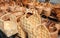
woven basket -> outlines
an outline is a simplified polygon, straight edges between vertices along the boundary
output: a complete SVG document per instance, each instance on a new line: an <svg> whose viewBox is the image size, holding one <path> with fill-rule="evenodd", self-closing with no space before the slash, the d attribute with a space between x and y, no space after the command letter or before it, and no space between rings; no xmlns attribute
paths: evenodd
<svg viewBox="0 0 60 38"><path fill-rule="evenodd" d="M28 33L28 38L51 38L50 35L50 33L44 24L41 24L41 20L40 16L36 13L34 14L33 12L33 15L28 15L30 16L26 15L29 13L26 13L22 18L21 16L21 20L20 18L21 22L22 26L21 26L24 30L25 31ZM28 17L27 18L27 16L28 16Z"/></svg>
<svg viewBox="0 0 60 38"><path fill-rule="evenodd" d="M17 27L18 29L18 36L20 36L22 38L26 38L26 33L25 32L21 27L21 23L19 22Z"/></svg>
<svg viewBox="0 0 60 38"><path fill-rule="evenodd" d="M15 20L15 16L9 13L7 14L6 14L1 17L2 21L0 20L2 24L0 24L1 27L2 25L1 30L9 37L17 33L18 33L17 26L17 24ZM5 17L6 17L6 18L5 19ZM7 19L7 17L8 17L8 18ZM8 21L8 19L9 19L9 20Z"/></svg>

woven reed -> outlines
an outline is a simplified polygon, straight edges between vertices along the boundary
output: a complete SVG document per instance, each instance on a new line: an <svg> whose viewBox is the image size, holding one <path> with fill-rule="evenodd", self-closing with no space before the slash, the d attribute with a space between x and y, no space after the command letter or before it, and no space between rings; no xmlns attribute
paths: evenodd
<svg viewBox="0 0 60 38"><path fill-rule="evenodd" d="M21 20L20 18L22 25L21 27L25 30L23 31L26 31L28 34L28 38L51 38L50 35L49 31L48 30L44 24L41 24L41 19L39 15L38 14L34 14L30 16L27 18L26 15L28 14L25 14L22 18L21 16Z"/></svg>

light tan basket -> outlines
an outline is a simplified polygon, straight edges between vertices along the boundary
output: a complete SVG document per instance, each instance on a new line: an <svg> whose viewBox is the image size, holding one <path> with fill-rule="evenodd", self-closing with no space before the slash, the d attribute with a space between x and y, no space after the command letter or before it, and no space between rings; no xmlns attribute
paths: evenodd
<svg viewBox="0 0 60 38"><path fill-rule="evenodd" d="M26 38L26 34L25 33L21 27L20 25L21 25L20 21L19 23L17 23L16 16L12 14L9 13L4 15L0 18L3 20L0 20L1 24L0 23L1 28L0 26L1 30L3 30L3 31L8 37L13 35L17 33L18 33L18 35L22 38ZM8 24L9 24L9 25L8 26ZM1 26L2 25L4 26Z"/></svg>
<svg viewBox="0 0 60 38"><path fill-rule="evenodd" d="M36 13L34 15L34 12L32 16L31 14L28 18L27 15L28 17L27 13L28 14L27 12L22 18L21 16L21 20L20 18L21 22L22 26L21 26L24 30L25 31L28 33L28 38L51 38L50 35L49 31L48 30L44 24L41 24L41 20L40 16Z"/></svg>
<svg viewBox="0 0 60 38"><path fill-rule="evenodd" d="M21 28L21 24L19 20L17 28L18 30L18 36L20 36L22 38L26 38L26 34L24 30Z"/></svg>
<svg viewBox="0 0 60 38"><path fill-rule="evenodd" d="M6 14L2 16L0 21L1 23L0 26L2 27L0 27L3 32L9 37L17 33L18 33L17 26L17 24L15 20L16 17L13 15L9 13L7 14ZM7 17L9 18L4 18ZM7 20L8 19L10 20ZM2 20L3 21L1 21L1 20Z"/></svg>

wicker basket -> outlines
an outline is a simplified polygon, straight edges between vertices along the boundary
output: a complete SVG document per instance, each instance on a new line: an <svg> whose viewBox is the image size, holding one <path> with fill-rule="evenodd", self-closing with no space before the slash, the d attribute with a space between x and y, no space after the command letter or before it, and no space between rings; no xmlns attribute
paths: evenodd
<svg viewBox="0 0 60 38"><path fill-rule="evenodd" d="M21 20L21 24L23 25L21 26L24 29L24 31L26 31L28 33L28 38L52 38L50 37L50 33L44 24L41 24L41 19L40 16L37 13L34 14L34 13L30 15L29 16L27 14L29 14L29 13L26 13L23 17L22 16L20 20ZM28 16L28 17L27 16Z"/></svg>
<svg viewBox="0 0 60 38"><path fill-rule="evenodd" d="M18 33L17 26L17 24L15 20L14 21L15 17L15 16L9 13L7 14L6 14L1 17L2 21L0 20L2 24L1 30L9 37L17 33ZM9 18L4 18L7 17ZM1 23L0 25L1 27ZM13 16L13 17L12 18L12 16ZM8 21L8 19L9 19L9 20Z"/></svg>
<svg viewBox="0 0 60 38"><path fill-rule="evenodd" d="M50 33L52 38L58 38L58 29L55 27L55 31L52 31L54 28L52 26L51 29L52 33L51 31Z"/></svg>

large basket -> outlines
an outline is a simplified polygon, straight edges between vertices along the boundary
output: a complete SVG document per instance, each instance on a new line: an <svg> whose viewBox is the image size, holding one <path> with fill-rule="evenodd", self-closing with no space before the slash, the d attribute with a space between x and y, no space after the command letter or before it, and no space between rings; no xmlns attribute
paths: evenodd
<svg viewBox="0 0 60 38"><path fill-rule="evenodd" d="M27 15L30 13L27 13L23 16L22 16L20 20L21 20L21 22L22 26L21 26L24 30L25 31L28 33L28 38L51 38L50 35L50 33L44 24L41 23L41 19L39 15L36 13L32 13L31 15ZM28 16L28 17L27 18L27 16Z"/></svg>
<svg viewBox="0 0 60 38"><path fill-rule="evenodd" d="M4 15L1 17L0 23L1 21L0 26L1 26L0 29L9 37L17 33L18 33L17 26L17 24L15 20L14 21L15 17L15 16L9 13ZM13 17L12 18L12 16L13 16ZM5 19L5 17L6 17L6 18ZM8 18L7 19L7 17L8 17ZM8 21L8 19L9 19L9 20Z"/></svg>

